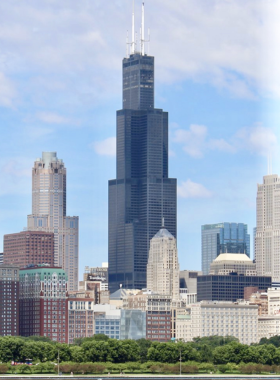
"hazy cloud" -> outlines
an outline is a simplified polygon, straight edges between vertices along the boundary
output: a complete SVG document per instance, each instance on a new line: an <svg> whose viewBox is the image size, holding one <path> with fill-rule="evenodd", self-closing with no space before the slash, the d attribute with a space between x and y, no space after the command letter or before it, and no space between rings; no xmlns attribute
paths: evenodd
<svg viewBox="0 0 280 380"><path fill-rule="evenodd" d="M110 137L102 141L94 142L92 145L92 146L94 150L98 155L111 156L115 156L116 154L116 138L114 137Z"/></svg>
<svg viewBox="0 0 280 380"><path fill-rule="evenodd" d="M0 71L0 106L8 107L12 107L13 105L13 101L16 95L16 92L14 86L10 80L2 73Z"/></svg>
<svg viewBox="0 0 280 380"><path fill-rule="evenodd" d="M203 186L202 184L196 183L188 179L188 180L184 182L179 186L178 185L177 193L179 197L184 198L208 198L212 197L212 193Z"/></svg>
<svg viewBox="0 0 280 380"><path fill-rule="evenodd" d="M277 137L275 133L272 129L263 127L262 125L255 125L257 126L247 127L242 129L237 132L236 137L237 141L236 144L240 145L244 149L248 150L255 154L267 156L269 154L273 154L279 147L279 143Z"/></svg>
<svg viewBox="0 0 280 380"><path fill-rule="evenodd" d="M45 123L54 124L71 124L71 120L58 114L50 112L41 112L37 114L38 121L39 120Z"/></svg>

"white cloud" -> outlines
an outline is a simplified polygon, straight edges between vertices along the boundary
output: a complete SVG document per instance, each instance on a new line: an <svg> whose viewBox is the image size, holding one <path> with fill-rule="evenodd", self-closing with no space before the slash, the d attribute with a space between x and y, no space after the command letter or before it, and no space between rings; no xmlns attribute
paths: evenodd
<svg viewBox="0 0 280 380"><path fill-rule="evenodd" d="M71 124L71 120L58 114L50 112L41 112L37 114L38 121L39 120L45 123L54 124Z"/></svg>
<svg viewBox="0 0 280 380"><path fill-rule="evenodd" d="M99 155L111 156L115 156L116 154L116 138L114 137L110 137L106 139L101 141L95 142L92 145L93 148L95 152Z"/></svg>
<svg viewBox="0 0 280 380"><path fill-rule="evenodd" d="M179 197L184 198L208 198L212 197L213 194L208 190L201 184L193 182L189 179L188 180L184 182L179 186L178 185L177 193Z"/></svg>
<svg viewBox="0 0 280 380"><path fill-rule="evenodd" d="M199 158L203 157L203 150L207 134L207 127L200 125L191 125L189 130L177 129L174 133L174 142L183 144L183 148L185 152L189 155L194 158Z"/></svg>
<svg viewBox="0 0 280 380"><path fill-rule="evenodd" d="M260 155L267 156L268 154L272 154L279 150L279 143L277 137L275 133L272 129L263 127L262 125L256 125L256 126L244 128L238 131L236 135L236 140L237 138L236 144L243 148L243 149L248 150L252 153Z"/></svg>
<svg viewBox="0 0 280 380"><path fill-rule="evenodd" d="M280 8L278 0L245 0L208 0L178 0L174 2L167 0L155 0L146 4L146 25L152 27L150 52L157 57L157 78L162 82L177 82L190 78L199 81L210 83L219 88L225 89L238 97L255 97L255 92L261 91L273 96L280 96L280 52L278 48L280 44ZM27 2L1 2L0 7L1 18L0 32L1 40L0 71L15 75L41 71L50 82L58 79L66 84L65 92L68 96L74 93L73 83L65 83L69 80L91 86L96 99L106 95L110 89L110 96L119 90L119 84L114 75L115 70L119 70L121 57L125 55L125 40L126 30L130 29L131 11L131 3L122 1L93 2L68 0L52 1L47 0ZM140 28L141 10L140 2L136 6L136 29ZM75 78L74 72L79 72L79 79Z"/></svg>
<svg viewBox="0 0 280 380"><path fill-rule="evenodd" d="M223 152L233 154L242 151L247 150L254 154L263 155L274 154L279 148L279 142L276 133L270 128L265 127L260 124L250 127L246 127L238 130L234 136L229 137L228 142L223 138L208 138L208 130L206 126L196 125L191 125L189 130L180 129L176 129L173 134L173 141L183 145L183 150L190 156L194 158L200 158L204 157L205 153L210 150Z"/></svg>

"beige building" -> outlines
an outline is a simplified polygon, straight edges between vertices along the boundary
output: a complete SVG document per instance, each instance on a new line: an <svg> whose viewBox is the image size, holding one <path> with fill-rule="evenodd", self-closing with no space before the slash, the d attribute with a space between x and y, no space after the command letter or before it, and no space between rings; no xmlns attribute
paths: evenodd
<svg viewBox="0 0 280 380"><path fill-rule="evenodd" d="M202 301L202 302L190 305L183 309L177 311L176 326L176 338L186 341L190 341L195 337L203 337L216 335L219 336L233 336L239 339L240 342L244 344L249 344L258 342L258 306L244 302L238 303L210 301Z"/></svg>
<svg viewBox="0 0 280 380"><path fill-rule="evenodd" d="M77 216L71 217L66 215L66 169L62 160L57 158L56 152L42 152L42 158L37 159L32 170L32 214L28 216L28 230L35 231L42 231L54 233L54 265L63 268L66 272L68 276L68 286L70 291L78 289L79 239L79 219Z"/></svg>
<svg viewBox="0 0 280 380"><path fill-rule="evenodd" d="M231 273L236 273L241 274L245 276L256 276L256 265L246 254L222 253L210 264L210 274L215 275L228 275Z"/></svg>
<svg viewBox="0 0 280 380"><path fill-rule="evenodd" d="M155 293L163 295L168 295L177 300L180 298L179 289L179 272L180 274L178 259L178 255L176 243L176 240L168 230L162 227L158 233L151 239L147 269L147 289Z"/></svg>
<svg viewBox="0 0 280 380"><path fill-rule="evenodd" d="M271 276L273 282L280 282L280 178L275 174L271 175L267 175L263 177L263 184L258 184L257 197L257 222L255 240L255 255L257 267L257 274L261 276Z"/></svg>
<svg viewBox="0 0 280 380"><path fill-rule="evenodd" d="M280 316L279 314L277 315L265 315L259 316L258 321L258 341L262 338L268 338L268 339L276 335L280 335Z"/></svg>
<svg viewBox="0 0 280 380"><path fill-rule="evenodd" d="M266 292L254 292L256 293L252 293L249 299L249 303L251 304L258 305L258 312L259 316L268 314L268 297Z"/></svg>

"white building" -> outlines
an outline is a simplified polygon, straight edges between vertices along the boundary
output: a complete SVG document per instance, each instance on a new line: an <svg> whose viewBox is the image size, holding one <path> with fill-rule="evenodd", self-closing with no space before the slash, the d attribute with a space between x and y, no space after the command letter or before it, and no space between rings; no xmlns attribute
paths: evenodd
<svg viewBox="0 0 280 380"><path fill-rule="evenodd" d="M203 337L216 335L221 336L233 336L239 339L240 343L249 344L258 342L258 305L250 305L245 302L238 303L210 301L200 301L202 302L190 305L184 310L178 310L176 321L176 338L186 341L190 341L195 337Z"/></svg>
<svg viewBox="0 0 280 380"><path fill-rule="evenodd" d="M56 152L42 152L42 158L37 159L32 170L32 214L28 216L28 230L37 231L44 231L54 233L54 262L55 266L62 267L66 272L68 276L68 288L70 291L78 289L78 273L79 243L78 239L79 227L79 219L77 216L71 217L66 215L66 169L62 160L57 158Z"/></svg>
<svg viewBox="0 0 280 380"><path fill-rule="evenodd" d="M276 315L262 315L258 317L258 341L262 338L268 338L268 339L276 335L280 335L280 314Z"/></svg>
<svg viewBox="0 0 280 380"><path fill-rule="evenodd" d="M271 276L274 283L280 283L280 178L276 174L272 175L267 175L263 177L263 184L258 184L257 199L257 224L255 238L255 256L257 267L257 274L261 276Z"/></svg>
<svg viewBox="0 0 280 380"><path fill-rule="evenodd" d="M147 289L152 291L155 293L163 295L169 295L174 299L180 299L179 290L179 270L178 255L176 243L176 240L168 230L162 227L158 233L151 239L147 269Z"/></svg>
<svg viewBox="0 0 280 380"><path fill-rule="evenodd" d="M230 273L234 273L241 274L245 276L256 276L256 265L246 254L236 253L221 253L210 265L210 270L209 274L224 275L229 275Z"/></svg>

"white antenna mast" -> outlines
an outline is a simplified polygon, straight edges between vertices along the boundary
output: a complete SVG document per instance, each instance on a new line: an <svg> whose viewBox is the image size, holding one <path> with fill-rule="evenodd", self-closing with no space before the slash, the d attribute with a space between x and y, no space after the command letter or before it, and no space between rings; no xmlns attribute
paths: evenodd
<svg viewBox="0 0 280 380"><path fill-rule="evenodd" d="M129 44L128 40L129 42L128 37L128 32L127 30L126 43L126 57L128 58L129 55L128 50L128 45Z"/></svg>
<svg viewBox="0 0 280 380"><path fill-rule="evenodd" d="M145 48L144 43L145 45L144 30L144 1L142 4L142 14L141 31L141 54L144 55L145 53Z"/></svg>
<svg viewBox="0 0 280 380"><path fill-rule="evenodd" d="M132 21L132 37L131 50L131 54L134 54L135 52L135 27L134 12L134 0L133 1L133 6Z"/></svg>

